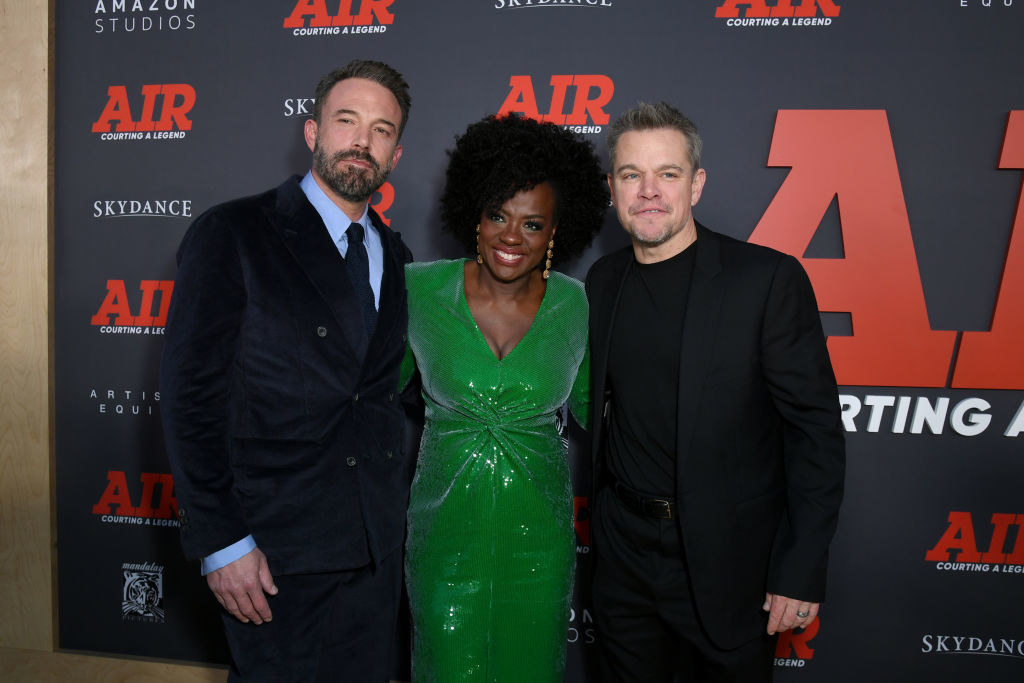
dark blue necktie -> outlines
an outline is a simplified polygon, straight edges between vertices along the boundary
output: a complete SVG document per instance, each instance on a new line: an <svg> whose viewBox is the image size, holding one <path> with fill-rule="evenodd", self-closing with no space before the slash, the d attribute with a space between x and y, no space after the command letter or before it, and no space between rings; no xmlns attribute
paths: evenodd
<svg viewBox="0 0 1024 683"><path fill-rule="evenodd" d="M364 227L358 223L352 223L347 230L348 245L345 259L349 276L351 280L361 305L368 338L373 336L377 315L373 293L369 280L369 273L368 258L364 243Z"/></svg>

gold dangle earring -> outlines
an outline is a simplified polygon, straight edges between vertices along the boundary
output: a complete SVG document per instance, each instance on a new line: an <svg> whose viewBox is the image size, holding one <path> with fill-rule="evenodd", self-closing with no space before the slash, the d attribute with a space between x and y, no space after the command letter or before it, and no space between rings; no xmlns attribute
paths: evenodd
<svg viewBox="0 0 1024 683"><path fill-rule="evenodd" d="M482 264L482 257L480 251L479 239L480 233L480 223L476 227L476 243L477 241L476 247L477 253L476 260L478 264Z"/></svg>
<svg viewBox="0 0 1024 683"><path fill-rule="evenodd" d="M552 261L552 252L554 244L553 238L548 242L548 247L546 255L545 267L542 276L544 280L548 279L550 275L550 270Z"/></svg>

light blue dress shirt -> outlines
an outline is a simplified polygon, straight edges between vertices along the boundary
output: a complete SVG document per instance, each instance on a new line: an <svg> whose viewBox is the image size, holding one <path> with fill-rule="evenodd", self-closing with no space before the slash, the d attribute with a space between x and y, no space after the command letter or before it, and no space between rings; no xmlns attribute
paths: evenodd
<svg viewBox="0 0 1024 683"><path fill-rule="evenodd" d="M323 220L342 257L347 256L348 240L346 232L352 222L361 223L365 231L364 242L368 258L370 284L374 294L375 307L379 310L380 289L383 271L383 250L381 237L368 215L368 204L359 221L352 221L326 194L315 181L311 172L307 172L300 184L307 197Z"/></svg>
<svg viewBox="0 0 1024 683"><path fill-rule="evenodd" d="M363 216L357 221L352 221L326 194L317 183L309 170L300 182L300 186L308 199L322 219L338 250L342 257L347 256L348 240L346 232L352 222L361 223L364 229L364 243L368 259L370 285L374 295L375 306L379 310L380 291L383 272L383 249L381 237L368 215L368 208L364 208ZM247 554L258 546L253 537L249 535L225 548L203 558L201 565L201 571L203 575L221 568Z"/></svg>

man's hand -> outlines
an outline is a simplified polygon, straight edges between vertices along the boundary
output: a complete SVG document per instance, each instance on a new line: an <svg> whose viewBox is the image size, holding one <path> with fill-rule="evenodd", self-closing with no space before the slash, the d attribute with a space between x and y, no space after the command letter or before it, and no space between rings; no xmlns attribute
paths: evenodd
<svg viewBox="0 0 1024 683"><path fill-rule="evenodd" d="M278 590L273 581L265 556L259 549L256 548L237 560L207 574L208 585L218 601L228 612L244 623L251 621L257 625L271 621L272 615L264 593L276 595Z"/></svg>
<svg viewBox="0 0 1024 683"><path fill-rule="evenodd" d="M770 614L767 626L767 633L771 635L794 628L804 628L815 619L819 609L819 603L813 603L795 600L781 595L766 593L763 609Z"/></svg>

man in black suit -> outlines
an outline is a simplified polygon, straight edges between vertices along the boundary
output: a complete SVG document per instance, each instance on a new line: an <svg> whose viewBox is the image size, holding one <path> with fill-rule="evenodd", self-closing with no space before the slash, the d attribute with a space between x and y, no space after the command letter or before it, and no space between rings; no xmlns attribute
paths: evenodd
<svg viewBox="0 0 1024 683"><path fill-rule="evenodd" d="M355 61L325 76L318 85L312 119L305 122L305 139L314 157L311 171L262 194L213 207L193 223L180 246L174 298L169 313L161 372L162 408L167 449L176 486L183 545L187 557L201 560L210 587L220 604L232 658L231 681L383 681L389 678L401 579L401 551L408 494L409 462L403 447L404 414L396 394L408 327L403 265L412 259L408 249L367 204L402 155L401 139L410 103L407 84L395 70L381 62Z"/></svg>
<svg viewBox="0 0 1024 683"><path fill-rule="evenodd" d="M612 201L633 245L600 259L587 274L594 409L593 456L597 493L592 520L595 566L593 596L601 672L607 681L771 681L775 633L811 623L824 594L828 545L834 533L843 486L844 444L836 385L810 281L795 258L710 231L692 218L707 176L700 164L701 141L692 122L671 106L641 104L612 123L609 135Z"/></svg>

